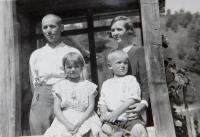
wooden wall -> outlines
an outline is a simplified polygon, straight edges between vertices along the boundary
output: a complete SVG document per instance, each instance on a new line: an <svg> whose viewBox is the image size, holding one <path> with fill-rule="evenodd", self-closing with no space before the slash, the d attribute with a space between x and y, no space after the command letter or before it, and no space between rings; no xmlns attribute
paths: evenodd
<svg viewBox="0 0 200 137"><path fill-rule="evenodd" d="M21 14L18 14L18 21L20 25L20 34L19 32L20 40L20 70L21 80L20 78L21 84L21 100L17 100L20 101L21 101L21 107L22 105L21 112L21 122L22 130L21 128L22 135L30 135L29 124L29 116L30 106L32 98L32 93L30 85L29 76L29 59L31 54L37 47L36 39L35 35L36 25L35 21L28 17Z"/></svg>
<svg viewBox="0 0 200 137"><path fill-rule="evenodd" d="M21 98L19 92L20 94L20 85L19 64L19 49L17 29L18 28L15 16L16 11L15 8L15 1L5 0L0 2L0 28L1 26L0 33L0 137L13 137L20 134L18 131L20 131L20 122L19 124L20 118L20 101L18 102Z"/></svg>

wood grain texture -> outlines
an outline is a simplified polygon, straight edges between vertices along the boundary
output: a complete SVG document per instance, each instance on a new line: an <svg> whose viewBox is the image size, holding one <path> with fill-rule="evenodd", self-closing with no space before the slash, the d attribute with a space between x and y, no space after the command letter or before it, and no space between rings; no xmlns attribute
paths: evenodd
<svg viewBox="0 0 200 137"><path fill-rule="evenodd" d="M142 27L143 37L143 41L145 52L145 58L146 62L149 88L150 96L151 103L153 116L155 129L156 129L156 133L157 137L176 137L171 111L168 93L166 82L165 73L161 43L160 23L159 16L160 18L159 11L158 0L140 0L141 16Z"/></svg>
<svg viewBox="0 0 200 137"><path fill-rule="evenodd" d="M15 1L13 0L12 1L8 0L5 0L0 2L0 28L1 26L0 33L0 60L1 58L0 65L0 137L13 137L18 134L19 134L20 127L20 123L18 123L18 120L20 120L20 107L19 103L16 103L17 100L20 100L20 93L19 96L15 93L19 93L20 88L19 73L19 55L18 40L16 26L17 25L14 16L15 12L16 14L15 5ZM15 110L19 108L19 111Z"/></svg>

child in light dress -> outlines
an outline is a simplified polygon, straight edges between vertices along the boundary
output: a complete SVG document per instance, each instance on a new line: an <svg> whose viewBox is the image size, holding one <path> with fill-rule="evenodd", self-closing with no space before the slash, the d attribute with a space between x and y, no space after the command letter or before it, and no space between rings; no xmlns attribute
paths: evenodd
<svg viewBox="0 0 200 137"><path fill-rule="evenodd" d="M128 119L128 113L127 111L129 107L135 103L140 102L141 100L141 93L140 86L135 77L131 75L127 75L129 65L128 64L128 54L121 50L114 50L109 53L107 57L108 63L108 67L113 71L114 75L113 77L105 81L104 82L102 86L101 91L100 98L98 103L101 116L100 117L101 121L104 123L102 127L103 132L102 136L121 136L125 133L130 133L128 134L132 137L146 137L148 136L146 131L145 124L145 123L141 115L137 114L132 114L136 116L132 120ZM119 131L124 131L122 132L117 132Z"/></svg>
<svg viewBox="0 0 200 137"><path fill-rule="evenodd" d="M97 94L96 90L97 86L93 83L87 80L81 79L81 73L83 69L85 63L83 57L79 53L71 52L64 56L63 61L64 70L67 78L60 81L53 86L54 93L54 112L56 116L51 126L47 130L44 135L46 137L81 137L89 133L94 137L98 136L101 129L101 122L99 118L95 112L94 113L95 97Z"/></svg>

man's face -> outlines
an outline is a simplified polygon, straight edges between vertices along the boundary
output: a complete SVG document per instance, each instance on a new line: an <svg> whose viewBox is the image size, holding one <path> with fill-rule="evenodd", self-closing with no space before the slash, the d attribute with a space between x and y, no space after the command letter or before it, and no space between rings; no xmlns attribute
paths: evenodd
<svg viewBox="0 0 200 137"><path fill-rule="evenodd" d="M42 21L42 28L43 34L49 43L54 44L59 41L60 37L61 39L61 34L62 28L60 24L58 23L58 19L56 17L52 16L46 16L48 17L44 17Z"/></svg>

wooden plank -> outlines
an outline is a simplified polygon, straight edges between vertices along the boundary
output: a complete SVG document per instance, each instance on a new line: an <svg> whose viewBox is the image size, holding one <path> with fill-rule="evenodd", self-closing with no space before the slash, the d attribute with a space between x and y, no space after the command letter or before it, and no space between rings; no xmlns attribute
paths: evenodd
<svg viewBox="0 0 200 137"><path fill-rule="evenodd" d="M140 0L141 16L142 27L143 37L143 41L145 52L145 57L147 69L148 76L148 80L150 96L152 109L154 124L156 131L156 133L157 137L176 137L173 121L171 111L168 93L166 82L164 67L163 57L162 53L161 40L160 28L159 11L158 0Z"/></svg>
<svg viewBox="0 0 200 137"><path fill-rule="evenodd" d="M70 16L70 14L76 15L78 11L83 10L87 11L87 9L94 9L94 11L99 10L100 10L103 12L105 12L106 11L101 9L107 9L105 10L111 9L109 10L118 9L125 9L128 5L128 8L130 4L134 9L138 9L138 4L137 0L91 0L75 0L77 1L71 0L66 2L65 0L58 0L49 2L49 0L37 0L21 1L22 0L18 1L19 9L20 10L23 12L30 13L29 15L43 15L49 12L54 13L59 13L63 12L66 14L64 15ZM74 11L75 11L75 10L77 11L69 14L68 15L69 11Z"/></svg>
<svg viewBox="0 0 200 137"><path fill-rule="evenodd" d="M98 85L98 78L97 65L96 56L95 45L94 30L94 26L93 22L94 23L92 11L90 10L88 10L87 20L88 26L88 32L89 48L90 54L91 70L91 77L93 82Z"/></svg>
<svg viewBox="0 0 200 137"><path fill-rule="evenodd" d="M13 2L13 17L14 25L13 23L14 39L14 49L15 55L14 53L15 59L15 87L16 85L15 94L15 103L16 101L15 108L15 135L20 135L21 133L21 112L22 108L21 103L21 85L22 85L21 80L21 76L20 71L21 73L20 56L21 52L20 51L20 42L19 44L20 38L20 24L18 20L17 19L16 5Z"/></svg>
<svg viewBox="0 0 200 137"><path fill-rule="evenodd" d="M148 136L151 137L156 137L155 132L155 128L153 127L147 127ZM19 136L22 137L45 137L42 135L38 135L36 136Z"/></svg>
<svg viewBox="0 0 200 137"><path fill-rule="evenodd" d="M11 0L5 0L0 2L0 27L1 25L0 34L0 60L1 58L0 65L0 137L13 137L19 134L16 130L20 128L20 122L15 120L19 119L18 113L16 109L17 108L19 109L17 105L20 105L17 103L16 105L16 93L18 93L19 85L19 59L18 46L16 34L14 21L15 6L15 0L9 1ZM17 100L20 99L21 98L17 98Z"/></svg>
<svg viewBox="0 0 200 137"><path fill-rule="evenodd" d="M83 28L85 29L81 29L67 30L62 32L62 36L66 36L75 35L84 34L89 32L89 29L87 28ZM106 31L110 31L110 26L101 26L99 27L93 27L93 31L96 32ZM43 34L42 34L41 30L37 30L38 34L35 35L35 39L41 39L43 38ZM135 28L139 28L141 27L141 23L140 22L136 22L133 24Z"/></svg>

